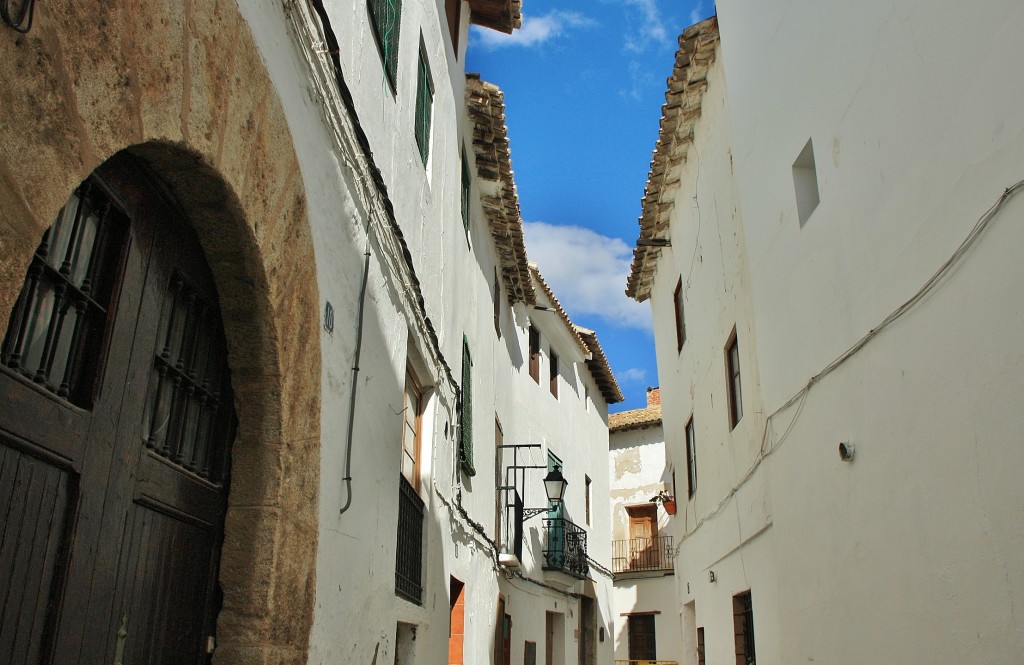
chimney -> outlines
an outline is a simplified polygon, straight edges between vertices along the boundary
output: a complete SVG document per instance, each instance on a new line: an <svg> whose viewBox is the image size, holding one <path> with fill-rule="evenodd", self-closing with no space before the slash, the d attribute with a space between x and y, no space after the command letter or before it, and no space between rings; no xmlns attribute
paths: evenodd
<svg viewBox="0 0 1024 665"><path fill-rule="evenodd" d="M660 392L660 387L647 388L647 407L649 408L657 406L660 407L661 403Z"/></svg>

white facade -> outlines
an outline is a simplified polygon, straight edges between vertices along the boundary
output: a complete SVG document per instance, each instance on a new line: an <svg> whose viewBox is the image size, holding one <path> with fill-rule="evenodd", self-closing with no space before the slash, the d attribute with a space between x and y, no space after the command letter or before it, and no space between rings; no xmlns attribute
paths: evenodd
<svg viewBox="0 0 1024 665"><path fill-rule="evenodd" d="M691 76L686 86L700 107L685 161L672 169L681 186L662 189L660 202L672 204L667 227L640 231L671 239L671 248L651 250L647 264L633 266L649 277L635 295L652 299L663 400L676 406L664 419L669 454L682 479L686 461L685 425L692 413L696 436L697 491L672 523L679 550L675 575L687 648L683 663L697 663L695 628L703 628L706 663L737 663L733 597L750 592L757 662L1016 662L1024 647L1015 608L1023 594L1021 484L1016 476L1024 457L1013 433L1021 428L1021 309L1017 307L1024 204L1015 194L1024 148L1024 112L1019 88L1004 82L1024 61L1014 36L1024 27L1024 9L1012 2L985 2L964 16L950 2L920 6L722 1L718 5L721 36L712 61L693 61L707 76ZM744 413L734 429L730 421L726 349L736 328ZM677 351L673 290L682 278L687 342ZM973 46L951 60L942 55L956 35L971 34ZM962 254L958 249L981 218L983 230ZM713 43L715 19L696 30ZM853 445L853 459L841 459L839 443ZM952 258L952 269L929 281Z"/></svg>
<svg viewBox="0 0 1024 665"><path fill-rule="evenodd" d="M525 255L500 91L465 75L464 66L470 20L510 31L519 25L519 1L387 2L399 27L394 87L384 78L385 61L366 0L273 2L257 0L196 9L157 2L145 17L147 30L178 30L155 45L188 62L185 78L139 82L108 63L110 56L51 27L66 14L58 3L38 9L37 26L25 39L0 25L0 47L23 58L30 47L47 54L30 60L48 65L61 43L75 46L67 61L139 92L153 108L169 109L165 127L146 126L126 139L86 145L59 177L75 185L109 155L149 141L183 151L177 170L203 167L237 188L210 207L266 213L245 218L259 252L242 255L240 278L256 295L245 304L219 282L226 319L266 302L289 305L270 312L269 324L233 337L228 353L237 403L289 399L279 421L244 416L234 448L220 581L226 580L215 638L201 641L217 663L501 663L499 602L512 623L507 652L512 662L524 662L526 642L534 642L538 661L610 665L612 613L610 522L602 500L608 496L608 403L623 399L594 333L574 326ZM587 536L585 551L575 542L576 576L561 572L543 550L569 551L569 537L555 544L541 514L525 523L523 555L517 567L498 565L499 554L515 549L501 485L512 456L508 446L526 443L518 462L545 468L548 453L556 454L568 484L561 514ZM421 534L419 598L408 600L395 593L400 544ZM316 376L282 365L238 371L238 337L254 338ZM201 17L203 29L239 46L210 82L202 49L212 47L191 35ZM276 158L253 144L258 128L293 150L299 166L280 181L264 163ZM129 124L112 118L98 83L82 104L82 132ZM403 468L424 509L422 523L400 532L399 520ZM134 34L133 12L85 6L97 26L119 34ZM545 507L544 468L534 468L519 485L526 507ZM464 634L457 654L450 651L455 580L463 585ZM14 269L0 270L5 304L17 298L31 249ZM417 113L420 58L429 66L432 89L428 124ZM218 100L203 96L223 85L225 127L203 126L199 120ZM283 319L306 321L310 338L277 338ZM20 200L5 180L14 143L4 138L1 164L4 200ZM530 325L539 331L539 380L530 377ZM13 235L0 238L3 257L40 242L37 236L12 245ZM281 295L313 272L301 304ZM64 85L18 64L26 72L19 84ZM420 390L420 418L411 417L409 393L414 382ZM429 153L424 164L414 127L426 127ZM315 507L314 525L302 524L293 506ZM222 152L242 173L216 173ZM142 38L113 55L131 60ZM39 223L19 202L18 219ZM282 272L263 275L263 257ZM313 259L290 248L310 244ZM459 13L451 36L447 12ZM264 76L270 88L247 88ZM70 192L59 191L54 215ZM465 227L463 187L469 183ZM310 390L293 389L309 378Z"/></svg>
<svg viewBox="0 0 1024 665"><path fill-rule="evenodd" d="M682 657L682 637L679 629L680 611L675 585L672 579L675 555L670 526L675 517L668 512L662 502L651 501L658 496L677 497L671 468L667 465L659 388L648 389L648 404L646 408L612 414L609 419L609 473L613 552L615 625L614 634L616 660L630 660L629 616L653 614L655 655L658 660L681 662ZM631 528L631 516L653 514L656 534L649 539Z"/></svg>

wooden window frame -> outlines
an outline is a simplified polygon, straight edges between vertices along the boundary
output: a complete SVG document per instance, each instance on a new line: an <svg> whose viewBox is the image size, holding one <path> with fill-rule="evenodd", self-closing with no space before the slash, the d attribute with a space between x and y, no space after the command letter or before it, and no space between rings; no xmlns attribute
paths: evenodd
<svg viewBox="0 0 1024 665"><path fill-rule="evenodd" d="M725 349L725 354L727 377L727 389L729 401L729 415L731 428L735 428L743 416L741 373L737 333L734 327Z"/></svg>
<svg viewBox="0 0 1024 665"><path fill-rule="evenodd" d="M445 11L450 38L452 44L455 59L458 60L459 54L459 40L461 24L461 18L462 0L445 0Z"/></svg>
<svg viewBox="0 0 1024 665"><path fill-rule="evenodd" d="M414 438L412 450L413 465L412 470L412 478L406 478L419 493L419 486L422 443L422 418L425 408L426 399L422 385L418 380L411 364L407 363L406 374L406 382L403 392L403 419L405 414L405 409L413 408L415 413L414 430ZM402 440L402 455L405 456L405 438L407 434L407 429L403 420ZM410 404L410 388L415 395L415 404Z"/></svg>
<svg viewBox="0 0 1024 665"><path fill-rule="evenodd" d="M697 486L697 473L695 449L695 435L694 420L692 415L685 427L686 459L687 464L688 498L694 497Z"/></svg>
<svg viewBox="0 0 1024 665"><path fill-rule="evenodd" d="M540 348L541 344L540 339L540 332L532 323L529 328L529 373L535 382L539 384L540 368Z"/></svg>
<svg viewBox="0 0 1024 665"><path fill-rule="evenodd" d="M549 350L549 390L552 396L558 399L559 369L559 357L553 350Z"/></svg>
<svg viewBox="0 0 1024 665"><path fill-rule="evenodd" d="M677 352L681 352L686 340L685 311L683 299L682 278L680 277L675 288L673 296L675 319L675 325L677 344Z"/></svg>

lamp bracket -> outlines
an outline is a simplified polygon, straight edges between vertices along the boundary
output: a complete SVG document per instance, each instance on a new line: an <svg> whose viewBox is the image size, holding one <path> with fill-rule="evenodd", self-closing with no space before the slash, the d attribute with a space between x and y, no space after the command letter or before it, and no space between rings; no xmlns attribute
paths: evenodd
<svg viewBox="0 0 1024 665"><path fill-rule="evenodd" d="M523 517L522 518L524 522L540 514L549 512L550 508L524 508L522 513Z"/></svg>

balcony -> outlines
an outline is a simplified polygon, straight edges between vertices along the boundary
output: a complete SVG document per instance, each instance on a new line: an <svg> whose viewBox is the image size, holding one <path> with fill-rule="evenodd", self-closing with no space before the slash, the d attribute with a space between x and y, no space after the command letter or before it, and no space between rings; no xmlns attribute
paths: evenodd
<svg viewBox="0 0 1024 665"><path fill-rule="evenodd" d="M614 573L660 572L666 574L673 571L673 536L657 536L648 538L635 538L613 541L613 557L612 561Z"/></svg>
<svg viewBox="0 0 1024 665"><path fill-rule="evenodd" d="M587 535L586 530L563 518L548 518L544 520L545 536L544 562L543 571L558 571L580 579L587 579L589 572L586 543Z"/></svg>
<svg viewBox="0 0 1024 665"><path fill-rule="evenodd" d="M396 580L396 594L416 604L422 604L422 559L424 503L412 486L404 477L400 477L399 513L397 535Z"/></svg>

